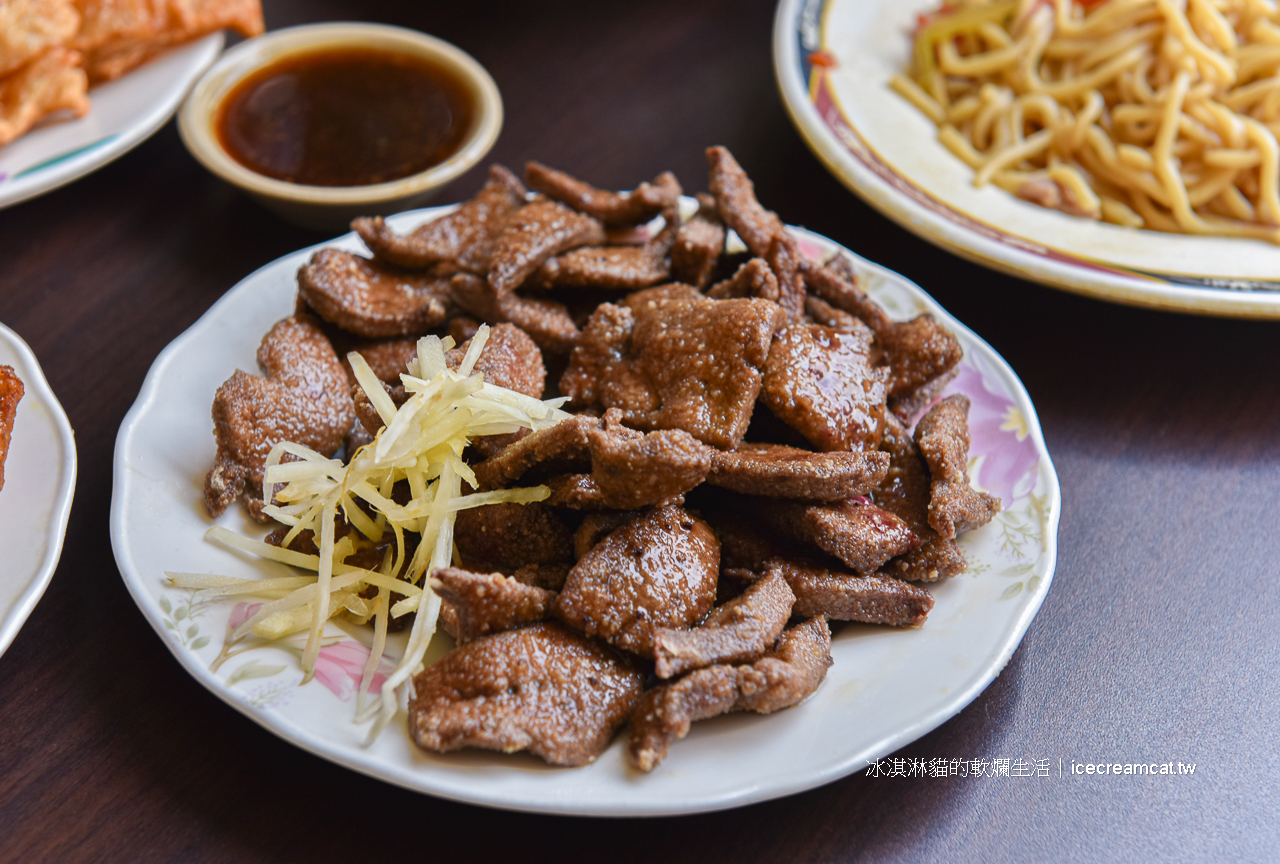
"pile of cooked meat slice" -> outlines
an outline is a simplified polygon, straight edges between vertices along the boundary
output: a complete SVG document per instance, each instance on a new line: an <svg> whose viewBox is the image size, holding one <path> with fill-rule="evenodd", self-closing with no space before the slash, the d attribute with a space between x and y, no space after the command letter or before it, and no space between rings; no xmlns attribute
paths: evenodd
<svg viewBox="0 0 1280 864"><path fill-rule="evenodd" d="M454 336L453 364L482 322L494 327L475 368L489 381L536 397L564 395L575 416L543 431L476 439L469 452L480 491L545 483L551 495L539 504L502 503L457 513L455 566L429 574L430 586L444 599L440 621L458 646L415 678L409 726L417 743L436 752L471 747L530 752L558 766L590 763L629 720L631 762L650 771L697 720L733 711L769 713L800 703L819 687L831 662L831 621L919 627L934 604L923 584L952 577L967 566L955 536L990 521L1001 503L968 484L968 398L939 395L958 370L960 343L928 314L895 322L861 290L850 260L809 261L778 217L758 203L751 182L727 149L708 149L709 190L680 218L681 186L669 172L622 194L602 190L537 163L528 164L524 182L498 165L474 199L405 235L377 217L352 223L373 257L325 248L300 270L297 312L268 332L258 355L262 376L236 372L215 397L217 460L206 481L207 506L215 515L238 497L261 519L263 461L274 443L287 438L329 454L370 442L383 424L343 359L351 350L363 354L397 404L406 398L398 377L425 333ZM377 547L356 552L381 562Z"/></svg>

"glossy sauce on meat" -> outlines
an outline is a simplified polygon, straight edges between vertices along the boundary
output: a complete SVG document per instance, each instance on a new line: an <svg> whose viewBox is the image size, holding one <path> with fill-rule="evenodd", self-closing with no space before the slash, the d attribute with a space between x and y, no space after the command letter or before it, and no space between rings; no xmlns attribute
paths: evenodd
<svg viewBox="0 0 1280 864"><path fill-rule="evenodd" d="M474 107L464 84L450 70L417 56L380 50L346 49L314 52L286 58L246 78L221 102L215 125L220 144L238 162L257 173L280 180L315 186L355 186L387 182L418 173L446 160L458 150L472 123Z"/></svg>

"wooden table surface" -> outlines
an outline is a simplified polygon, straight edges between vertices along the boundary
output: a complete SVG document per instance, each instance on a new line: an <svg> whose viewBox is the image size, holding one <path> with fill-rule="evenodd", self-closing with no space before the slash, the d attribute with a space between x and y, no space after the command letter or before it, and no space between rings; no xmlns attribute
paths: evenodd
<svg viewBox="0 0 1280 864"><path fill-rule="evenodd" d="M534 157L608 188L625 188L670 168L692 189L704 188L706 145L727 144L750 173L767 207L915 280L1008 359L1032 396L1062 485L1063 509L1053 587L1012 660L987 690L953 719L895 754L912 758L1050 758L1052 762L1179 761L1197 765L1191 777L918 778L852 776L792 797L714 814L635 821L548 817L481 809L403 791L308 755L227 707L185 674L130 599L113 560L108 522L115 434L155 356L239 280L275 258L326 237L284 224L197 166L170 124L130 154L67 187L0 212L0 318L30 342L76 431L80 476L61 562L46 594L0 662L0 858L4 861L404 861L824 861L1274 860L1278 852L1280 638L1280 324L1183 316L1105 304L994 273L932 247L867 207L824 170L789 122L777 93L769 49L774 6L767 0L660 0L647 4L551 3L420 4L403 0L267 0L268 28L324 20L377 20L428 31L462 46L491 70L505 98L507 123L491 158L515 167ZM466 198L483 180L479 168L454 183L444 200Z"/></svg>

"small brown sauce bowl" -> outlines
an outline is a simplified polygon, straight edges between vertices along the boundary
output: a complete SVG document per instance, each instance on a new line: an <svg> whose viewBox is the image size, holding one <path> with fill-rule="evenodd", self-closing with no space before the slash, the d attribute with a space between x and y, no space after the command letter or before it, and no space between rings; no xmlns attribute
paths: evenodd
<svg viewBox="0 0 1280 864"><path fill-rule="evenodd" d="M345 230L352 218L362 215L385 215L421 206L443 186L480 162L495 143L503 122L503 105L495 82L480 64L455 46L431 36L403 28L365 23L326 23L279 30L239 44L221 56L196 84L179 112L179 131L187 148L211 173L244 190L287 221L319 230ZM433 153L417 159L405 140L382 142L397 161L385 178L376 163L366 168L378 180L360 185L335 185L352 182L343 175L353 160L332 137L385 121L388 134L420 138L426 118L398 124L394 117L326 117L318 133L314 122L271 124L272 118L306 114L318 105L360 104L359 91L327 98L324 81L342 77L343 71L323 70L324 62L359 63L371 60L376 67L381 56L389 64L435 74L453 102L454 129ZM269 89L257 100L264 105L257 118L240 113L246 92L278 71L288 82ZM301 152L318 153L327 148L329 164L294 170L293 163ZM261 134L259 152L241 132L255 133ZM308 68L323 73L307 81ZM382 88L390 98L400 88ZM309 182L291 180L295 173Z"/></svg>

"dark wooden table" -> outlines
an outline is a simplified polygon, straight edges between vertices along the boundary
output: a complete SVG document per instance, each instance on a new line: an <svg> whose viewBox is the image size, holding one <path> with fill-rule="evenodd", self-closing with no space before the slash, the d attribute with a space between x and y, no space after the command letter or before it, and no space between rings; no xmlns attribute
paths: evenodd
<svg viewBox="0 0 1280 864"><path fill-rule="evenodd" d="M183 148L172 124L116 162L70 186L0 212L0 318L32 344L77 433L80 476L61 564L45 596L0 663L0 860L349 861L822 861L1275 860L1280 853L1280 683L1280 324L1184 316L1104 304L994 273L936 249L869 209L827 173L793 130L777 94L770 57L770 0L632 4L491 2L483 4L267 0L269 28L322 20L378 20L432 32L468 50L492 71L506 99L507 123L492 158L514 167L533 157L619 189L670 168L695 190L705 182L704 146L727 144L755 179L761 199L789 222L808 226L913 279L994 346L1021 376L1036 405L1064 492L1057 572L1049 596L1006 670L967 709L896 755L972 759L1032 755L1065 761L1180 761L1197 765L1192 776L913 779L853 776L793 797L716 814L640 821L552 818L480 809L403 791L328 763L283 742L220 702L184 673L130 600L113 560L107 524L116 432L156 354L241 278L281 255L326 238L284 224L202 170ZM444 199L467 197L482 180L478 170L457 181Z"/></svg>

